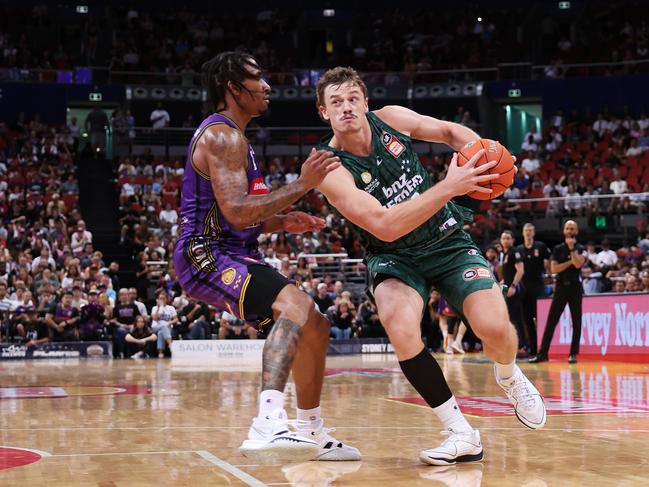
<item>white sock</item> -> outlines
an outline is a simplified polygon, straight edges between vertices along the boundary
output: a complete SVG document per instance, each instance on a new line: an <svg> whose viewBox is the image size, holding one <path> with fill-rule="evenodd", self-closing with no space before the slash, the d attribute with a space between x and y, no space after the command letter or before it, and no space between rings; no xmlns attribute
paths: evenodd
<svg viewBox="0 0 649 487"><path fill-rule="evenodd" d="M318 430L322 428L321 409L319 405L318 407L310 409L301 409L297 408L297 419L305 423L298 423L298 430Z"/></svg>
<svg viewBox="0 0 649 487"><path fill-rule="evenodd" d="M473 429L464 416L461 411L454 396L451 396L451 398L441 405L432 409L443 424L446 429L451 429L455 432L472 431Z"/></svg>
<svg viewBox="0 0 649 487"><path fill-rule="evenodd" d="M503 380L508 379L514 375L514 371L516 363L515 359L510 363L506 364L502 364L494 361L497 374L498 380Z"/></svg>
<svg viewBox="0 0 649 487"><path fill-rule="evenodd" d="M276 390L266 390L261 392L259 404L259 412L258 417L265 417L269 415L274 410L278 408L283 409L285 400L284 393L280 391Z"/></svg>
<svg viewBox="0 0 649 487"><path fill-rule="evenodd" d="M318 407L310 409L303 409L297 408L297 419L301 421L315 422L321 420L321 409L319 405Z"/></svg>

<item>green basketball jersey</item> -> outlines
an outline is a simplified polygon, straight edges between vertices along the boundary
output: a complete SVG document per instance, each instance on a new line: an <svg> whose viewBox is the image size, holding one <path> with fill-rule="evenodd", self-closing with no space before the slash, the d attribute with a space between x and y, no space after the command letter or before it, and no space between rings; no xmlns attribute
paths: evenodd
<svg viewBox="0 0 649 487"><path fill-rule="evenodd" d="M318 148L332 151L340 157L342 165L353 175L356 186L376 198L385 209L418 196L432 186L428 173L421 164L409 137L391 128L372 112L367 112L367 117L372 133L372 153L368 156L357 156L327 145L333 136L329 135L324 138ZM463 217L462 212L450 201L423 225L393 242L383 242L362 228L357 228L362 244L370 254L392 253L401 250L413 250L440 240L460 227Z"/></svg>

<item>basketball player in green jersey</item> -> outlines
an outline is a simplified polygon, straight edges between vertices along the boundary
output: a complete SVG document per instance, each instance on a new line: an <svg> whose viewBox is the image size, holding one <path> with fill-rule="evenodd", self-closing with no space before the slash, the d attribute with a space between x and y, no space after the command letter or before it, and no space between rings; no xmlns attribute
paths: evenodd
<svg viewBox="0 0 649 487"><path fill-rule="evenodd" d="M484 152L480 151L464 166L458 167L456 154L452 160L445 179L433 186L413 149L411 139L444 143L457 150L480 136L464 126L427 117L400 106L388 106L369 113L366 87L354 69L338 67L327 71L317 85L317 104L320 117L333 128L333 137L324 138L320 148L333 151L340 158L342 166L328 174L318 188L344 217L357 226L367 252L367 265L370 276L370 290L375 298L380 319L387 332L405 376L431 407L445 426L449 436L439 447L422 451L419 457L423 463L438 465L481 460L483 453L479 433L470 426L460 411L439 366L423 345L420 332L420 322L430 287L434 285L459 313L482 341L486 355L495 362L496 381L508 396L520 421L531 429L542 428L546 421L546 411L541 395L515 363L518 339L510 320L501 290L484 259L470 237L461 227L465 210L451 202L452 198L472 191L491 192L478 184L495 178L483 172L494 166L495 162L476 168L475 163Z"/></svg>

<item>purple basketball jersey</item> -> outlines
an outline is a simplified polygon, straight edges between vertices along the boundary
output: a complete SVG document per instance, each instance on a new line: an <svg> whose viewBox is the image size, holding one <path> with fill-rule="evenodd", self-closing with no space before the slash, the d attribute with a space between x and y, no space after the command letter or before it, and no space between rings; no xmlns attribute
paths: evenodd
<svg viewBox="0 0 649 487"><path fill-rule="evenodd" d="M178 280L185 291L191 296L244 319L244 303L246 291L251 277L248 271L249 264L264 264L258 249L258 237L262 231L262 224L258 223L242 230L235 230L221 212L213 192L209 176L195 166L192 157L197 142L207 128L216 124L224 124L236 129L237 125L224 115L214 114L205 119L197 129L189 145L181 196L180 217L180 227L174 251L174 261ZM269 192L251 146L248 144L248 194L265 194Z"/></svg>
<svg viewBox="0 0 649 487"><path fill-rule="evenodd" d="M243 256L258 257L257 240L262 230L261 224L256 224L242 230L235 230L221 212L215 198L208 174L204 173L196 168L192 159L195 144L207 128L217 124L224 124L237 129L236 124L224 115L214 114L206 118L200 125L192 137L187 156L181 197L180 214L181 227L178 238L180 240L201 236L218 241L220 246L226 251L236 253ZM249 186L249 194L265 194L269 192L256 159L252 146L248 143L248 165L247 174Z"/></svg>

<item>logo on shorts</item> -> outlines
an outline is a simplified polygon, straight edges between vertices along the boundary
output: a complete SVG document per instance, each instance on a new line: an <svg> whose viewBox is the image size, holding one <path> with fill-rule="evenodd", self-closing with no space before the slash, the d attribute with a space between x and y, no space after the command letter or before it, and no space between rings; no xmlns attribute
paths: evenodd
<svg viewBox="0 0 649 487"><path fill-rule="evenodd" d="M365 184L369 184L372 180L372 176L369 172L365 171L361 173L361 179Z"/></svg>
<svg viewBox="0 0 649 487"><path fill-rule="evenodd" d="M481 268L475 267L477 268L470 268L465 270L463 274L463 280L468 282L473 280L480 279L484 279L491 278L491 274L489 270L485 268Z"/></svg>
<svg viewBox="0 0 649 487"><path fill-rule="evenodd" d="M451 217L441 225L438 227L440 232L444 232L458 223L456 219L452 217Z"/></svg>
<svg viewBox="0 0 649 487"><path fill-rule="evenodd" d="M468 255L478 255L478 251L475 249L471 249L467 251Z"/></svg>
<svg viewBox="0 0 649 487"><path fill-rule="evenodd" d="M233 283L237 274L234 268L231 267L226 269L221 273L221 277L222 281L225 285L229 285Z"/></svg>

